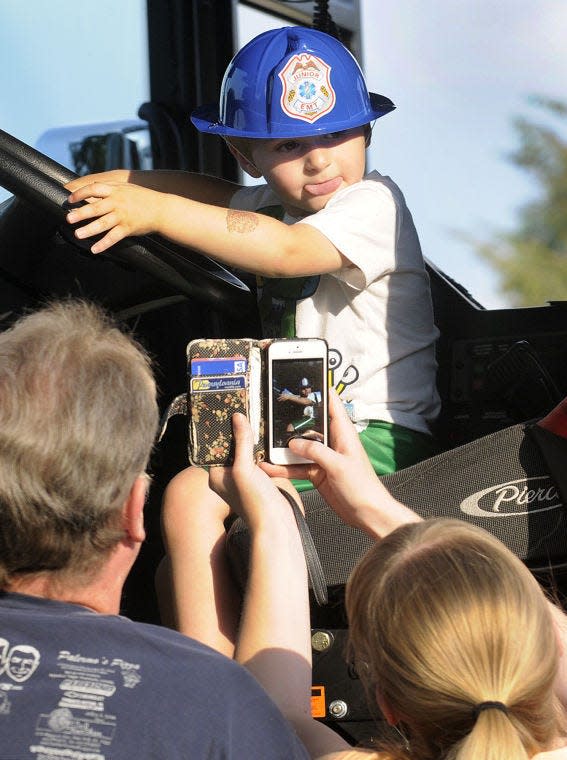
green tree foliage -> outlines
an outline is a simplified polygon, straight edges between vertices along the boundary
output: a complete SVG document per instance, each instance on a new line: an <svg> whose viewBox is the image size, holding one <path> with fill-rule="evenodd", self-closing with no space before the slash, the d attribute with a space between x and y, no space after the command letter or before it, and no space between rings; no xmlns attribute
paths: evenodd
<svg viewBox="0 0 567 760"><path fill-rule="evenodd" d="M538 198L521 209L517 229L499 234L490 242L476 243L477 251L499 272L502 292L508 295L512 304L516 306L540 305L548 301L567 300L567 141L561 137L558 131L549 126L535 123L525 118L519 118L514 122L520 138L520 147L511 156L512 162L530 172L535 178L539 187ZM567 104L556 100L537 98L534 102L557 120L567 120Z"/></svg>

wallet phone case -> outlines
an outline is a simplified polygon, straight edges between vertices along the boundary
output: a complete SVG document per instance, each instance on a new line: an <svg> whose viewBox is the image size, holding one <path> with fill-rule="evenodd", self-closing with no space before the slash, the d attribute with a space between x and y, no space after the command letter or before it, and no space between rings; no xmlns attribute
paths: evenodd
<svg viewBox="0 0 567 760"><path fill-rule="evenodd" d="M232 415L236 412L242 412L248 417L254 434L254 455L257 462L266 458L266 426L264 418L265 400L264 373L264 349L271 341L242 338L226 339L197 339L190 342L187 348L188 382L189 458L192 464L202 466L231 464L234 456L232 433Z"/></svg>

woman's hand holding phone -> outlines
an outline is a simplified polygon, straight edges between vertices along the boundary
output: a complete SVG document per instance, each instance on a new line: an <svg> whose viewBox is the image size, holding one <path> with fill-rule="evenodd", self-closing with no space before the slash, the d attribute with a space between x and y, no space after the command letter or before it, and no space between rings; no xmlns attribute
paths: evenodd
<svg viewBox="0 0 567 760"><path fill-rule="evenodd" d="M234 465L225 467L210 467L209 472L209 486L230 506L232 510L245 520L251 531L258 529L267 523L273 524L274 514L281 513L292 525L292 513L286 500L278 491L278 478L271 478L256 465L253 458L253 434L249 423L245 415L238 413L233 415L232 421L235 444ZM286 479L285 484L287 491L294 491Z"/></svg>
<svg viewBox="0 0 567 760"><path fill-rule="evenodd" d="M325 447L316 441L297 438L290 441L289 446L293 453L308 460L312 460L312 464L277 466L266 463L261 464L262 469L271 476L309 479L331 507L346 524L362 529L373 538L380 538L401 524L420 520L416 514L392 497L376 475L358 437L355 427L348 416L340 399L334 389L329 389L329 446Z"/></svg>

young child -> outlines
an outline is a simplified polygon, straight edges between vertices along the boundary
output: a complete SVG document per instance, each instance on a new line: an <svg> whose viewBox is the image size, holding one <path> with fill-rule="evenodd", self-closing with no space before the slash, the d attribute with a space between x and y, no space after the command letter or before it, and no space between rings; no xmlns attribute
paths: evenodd
<svg viewBox="0 0 567 760"><path fill-rule="evenodd" d="M237 53L224 75L219 105L197 108L191 119L200 131L221 135L244 171L265 183L249 188L204 175L171 171L113 171L69 182L69 202L91 201L67 214L69 223L87 222L74 233L81 239L104 234L90 249L96 254L127 236L153 232L259 277L259 305L265 337L318 337L326 339L330 349L331 383L340 392L376 471L381 474L405 467L435 453L429 426L440 410L436 386L435 343L438 333L434 324L429 283L415 227L401 191L391 179L374 171L365 176L365 150L370 141L372 123L395 108L389 99L369 92L356 60L340 42L325 33L301 27L286 27L259 35ZM174 481L196 503L218 498L210 493L205 472L191 467ZM173 510L164 510L166 538L170 551L183 544L181 525L189 522L187 509Z"/></svg>
<svg viewBox="0 0 567 760"><path fill-rule="evenodd" d="M266 183L245 188L216 178L186 172L118 170L71 181L69 202L98 199L69 213L68 222L92 221L76 230L77 238L106 233L91 249L97 254L128 235L156 233L262 278L260 300L264 337L325 337L331 350L332 382L340 391L378 473L392 472L432 454L429 425L438 414L439 402L436 390L434 344L438 333L433 322L429 283L413 221L400 190L391 179L374 171L364 177L365 149L370 139L371 123L395 108L389 99L368 92L359 64L342 44L325 33L300 27L286 27L259 35L238 52L225 73L219 105L198 108L191 118L199 130L223 136L244 171Z"/></svg>

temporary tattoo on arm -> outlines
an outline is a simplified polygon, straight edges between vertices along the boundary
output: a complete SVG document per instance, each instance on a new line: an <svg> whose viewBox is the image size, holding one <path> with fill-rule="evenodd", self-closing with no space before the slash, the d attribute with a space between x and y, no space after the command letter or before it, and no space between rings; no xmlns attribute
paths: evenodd
<svg viewBox="0 0 567 760"><path fill-rule="evenodd" d="M226 217L226 224L228 232L247 233L254 231L258 224L258 218L257 214L248 211L228 210Z"/></svg>

